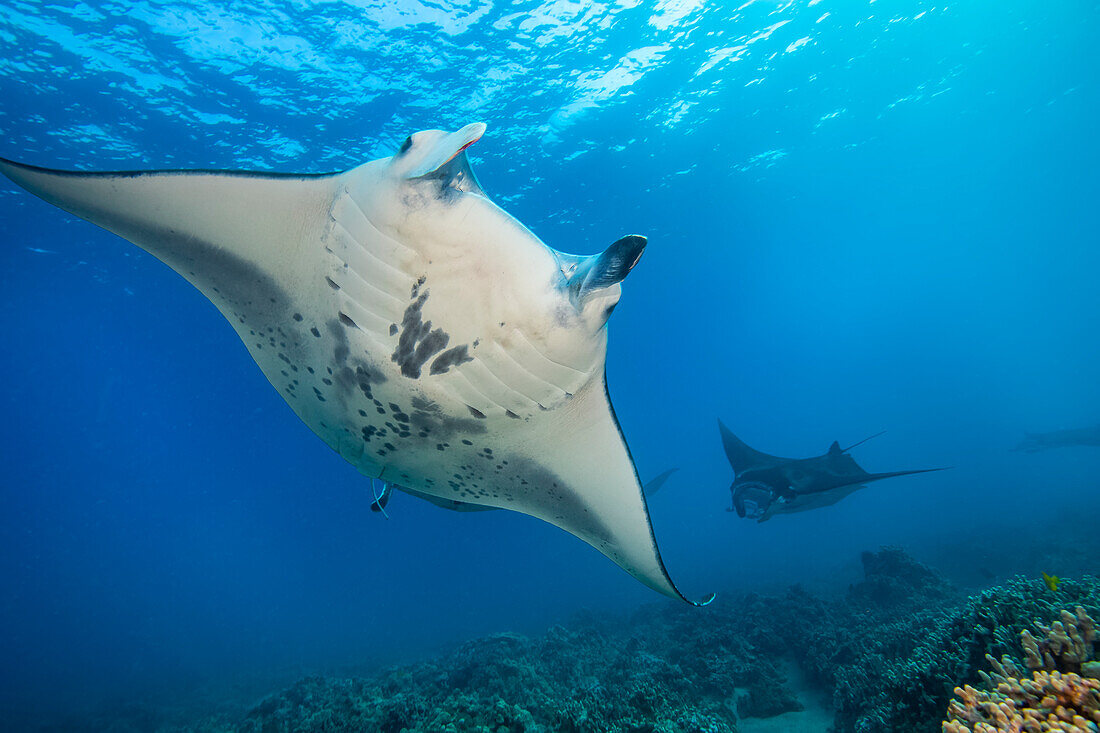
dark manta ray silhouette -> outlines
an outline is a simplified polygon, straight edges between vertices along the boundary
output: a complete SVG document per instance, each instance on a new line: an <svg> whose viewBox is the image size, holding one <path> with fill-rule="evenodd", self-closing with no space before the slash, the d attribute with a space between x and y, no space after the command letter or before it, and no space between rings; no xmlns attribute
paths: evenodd
<svg viewBox="0 0 1100 733"><path fill-rule="evenodd" d="M798 512L834 504L870 482L893 477L942 470L938 468L877 473L870 473L861 468L847 452L870 438L843 449L834 441L827 452L820 456L798 459L775 456L757 451L740 440L719 420L719 426L725 451L735 474L735 480L730 487L733 506L729 511L735 511L740 516L765 521L775 514Z"/></svg>
<svg viewBox="0 0 1100 733"><path fill-rule="evenodd" d="M1024 440L1011 450L1018 452L1032 453L1054 448L1074 446L1085 446L1100 447L1100 424L1092 427L1075 429L1067 429L1041 433L1027 433Z"/></svg>

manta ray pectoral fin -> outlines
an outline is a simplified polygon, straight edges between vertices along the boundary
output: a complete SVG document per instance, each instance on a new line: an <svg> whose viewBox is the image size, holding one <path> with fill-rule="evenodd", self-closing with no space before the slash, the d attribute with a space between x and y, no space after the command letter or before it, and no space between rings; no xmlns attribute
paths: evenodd
<svg viewBox="0 0 1100 733"><path fill-rule="evenodd" d="M603 252L584 259L576 268L567 282L571 300L580 308L595 293L619 283L624 279L638 262L644 251L647 241L645 237L640 235L628 235L616 241Z"/></svg>
<svg viewBox="0 0 1100 733"><path fill-rule="evenodd" d="M281 175L260 173L197 171L74 172L45 169L0 159L0 173L44 200L139 245L185 277L230 317L229 310L264 307L286 299L286 282L300 276L305 255L301 243L319 236L339 180L332 175Z"/></svg>
<svg viewBox="0 0 1100 733"><path fill-rule="evenodd" d="M677 589L664 565L657 545L639 478L610 402L602 374L573 396L562 418L532 427L533 433L525 443L539 448L530 457L532 468L530 474L539 488L535 492L518 491L510 495L508 507L550 522L590 544L641 582L663 594L698 605L704 605L713 599L713 594L699 602L689 600Z"/></svg>
<svg viewBox="0 0 1100 733"><path fill-rule="evenodd" d="M790 462L792 459L783 458L763 453L752 448L742 441L719 419L718 423L724 450L735 474L739 476L749 470L767 468Z"/></svg>

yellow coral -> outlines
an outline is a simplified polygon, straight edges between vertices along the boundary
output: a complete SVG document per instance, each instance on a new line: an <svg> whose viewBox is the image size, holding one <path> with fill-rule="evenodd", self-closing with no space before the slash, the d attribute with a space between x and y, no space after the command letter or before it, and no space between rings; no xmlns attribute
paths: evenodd
<svg viewBox="0 0 1100 733"><path fill-rule="evenodd" d="M942 723L942 733L1036 733L1059 730L1064 733L1100 733L1100 680L1083 678L1074 673L1035 671L1030 679L1003 678L994 691L980 691L968 685L954 690L958 699L949 704L947 720Z"/></svg>
<svg viewBox="0 0 1100 733"><path fill-rule="evenodd" d="M1062 611L1059 620L1048 626L1036 625L1042 636L1037 637L1027 630L1021 631L1021 641L1026 657L1025 665L1033 672L1029 679L1006 654L999 662L987 654L992 673L979 673L988 692L967 685L954 691L959 700L950 701L947 718L942 725L943 733L1040 733L1046 731L1068 733L1100 733L1100 681L1092 676L1096 663L1091 661L1096 637L1095 623L1079 605L1073 613Z"/></svg>
<svg viewBox="0 0 1100 733"><path fill-rule="evenodd" d="M1038 640L1028 631L1021 632L1021 641L1027 658L1026 663L1029 669L1038 669L1080 672L1083 665L1092 659L1096 634L1095 623L1082 607L1077 606L1074 613L1064 610L1060 614L1061 618L1049 627L1037 625L1044 638Z"/></svg>

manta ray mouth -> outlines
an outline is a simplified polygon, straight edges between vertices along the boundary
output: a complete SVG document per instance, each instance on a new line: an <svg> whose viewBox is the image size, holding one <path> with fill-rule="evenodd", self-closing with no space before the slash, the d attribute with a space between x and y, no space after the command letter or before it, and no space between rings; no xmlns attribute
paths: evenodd
<svg viewBox="0 0 1100 733"><path fill-rule="evenodd" d="M449 158L445 161L444 166L451 161L469 147L475 143L481 138L481 134L478 134L475 138L467 142L457 149L455 153Z"/></svg>
<svg viewBox="0 0 1100 733"><path fill-rule="evenodd" d="M761 519L775 500L775 493L771 486L757 481L749 481L739 485L735 484L736 490L734 497L734 510L742 517L753 519Z"/></svg>

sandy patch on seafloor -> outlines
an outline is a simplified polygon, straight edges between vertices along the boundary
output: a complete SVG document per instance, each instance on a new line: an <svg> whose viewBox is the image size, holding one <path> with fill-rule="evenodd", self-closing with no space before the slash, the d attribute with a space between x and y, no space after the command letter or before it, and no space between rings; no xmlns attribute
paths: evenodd
<svg viewBox="0 0 1100 733"><path fill-rule="evenodd" d="M795 664L789 662L785 667L789 688L794 692L804 707L802 711L786 713L769 718L742 718L738 720L738 733L828 733L835 717L826 697L821 691L810 687Z"/></svg>
<svg viewBox="0 0 1100 733"><path fill-rule="evenodd" d="M738 721L738 733L827 733L833 721L833 713L824 708L810 708L808 705L805 711L787 713L770 718L743 718Z"/></svg>

